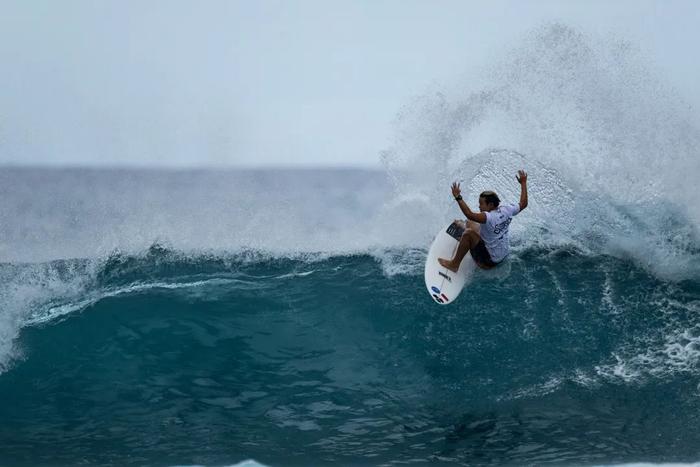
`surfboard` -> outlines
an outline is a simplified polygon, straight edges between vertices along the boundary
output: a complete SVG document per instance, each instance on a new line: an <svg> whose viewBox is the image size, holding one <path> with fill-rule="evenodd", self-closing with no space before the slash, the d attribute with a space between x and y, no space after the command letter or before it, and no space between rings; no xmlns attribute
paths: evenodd
<svg viewBox="0 0 700 467"><path fill-rule="evenodd" d="M456 299L472 276L476 265L468 252L456 273L438 264L438 258L453 258L464 229L460 224L453 222L438 232L429 250L424 273L427 290L435 302L442 305L450 304Z"/></svg>

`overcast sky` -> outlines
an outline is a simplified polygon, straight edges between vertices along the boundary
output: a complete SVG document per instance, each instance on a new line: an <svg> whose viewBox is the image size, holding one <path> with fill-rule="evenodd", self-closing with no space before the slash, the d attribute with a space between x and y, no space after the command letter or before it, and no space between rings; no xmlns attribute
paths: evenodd
<svg viewBox="0 0 700 467"><path fill-rule="evenodd" d="M379 166L379 153L392 143L394 116L410 99L488 62L491 56L515 44L521 36L546 22L558 21L592 34L617 34L647 51L660 72L696 108L700 107L700 60L696 59L700 38L700 1L471 1L139 1L0 1L0 164L172 166L255 166L286 165Z"/></svg>

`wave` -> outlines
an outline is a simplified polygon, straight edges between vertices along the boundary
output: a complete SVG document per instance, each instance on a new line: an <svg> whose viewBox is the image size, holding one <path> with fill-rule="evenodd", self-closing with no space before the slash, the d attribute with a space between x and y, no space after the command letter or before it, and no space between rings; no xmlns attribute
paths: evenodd
<svg viewBox="0 0 700 467"><path fill-rule="evenodd" d="M0 288L5 306L0 320L2 369L6 370L23 358L18 338L23 328L51 324L100 307L104 301L164 293L206 303L253 291L257 294L273 293L281 284L312 299L316 292L302 290L310 284L328 283L331 287L340 287L360 276L365 282L361 289L385 289L391 293L386 306L396 306L407 298L418 301L417 305L407 307L405 313L435 313L419 299L424 295L421 272L427 251L410 249L335 256L325 254L282 256L256 251L242 251L226 255L215 254L191 255L156 244L141 255L114 254L102 260L68 260L38 264L2 265L0 272L4 279ZM508 308L512 300L526 292L525 308L520 313L521 340L536 339L539 332L535 316L540 313L539 307L556 307L556 319L569 326L569 315L582 306L578 301L590 296L593 301L583 306L594 320L581 323L582 328L595 333L597 319L608 319L625 323L636 316L640 307L648 308L650 313L660 313L660 323L637 323L639 330L582 368L571 366L565 374L553 375L560 381L574 381L582 384L607 378L640 379L686 371L695 372L700 358L698 325L693 316L698 315L697 280L662 281L630 262L607 255L594 255L569 247L518 249L504 265L495 271L479 272L472 287L487 287L502 291L503 297L486 293L495 307ZM455 313L471 306L474 296L461 299L454 308ZM460 339L471 340L476 337L459 334L453 345L462 346ZM341 294L354 292L344 289Z"/></svg>
<svg viewBox="0 0 700 467"><path fill-rule="evenodd" d="M580 433L579 416L564 418L572 409L601 420L599 443L615 443L619 436L628 441L637 439L603 427L626 416L608 412L607 404L648 404L645 394L660 392L664 401L671 386L693 401L700 379L700 282L696 280L672 282L662 280L633 262L606 255L594 255L571 248L529 248L516 251L496 275L480 270L454 305L436 307L424 289L421 269L387 274L384 261L405 264L424 261L426 251L392 250L379 255L363 254L288 258L251 251L222 255L192 255L155 245L141 255L114 254L95 264L88 259L0 267L7 278L11 270L19 283L34 277L34 292L15 322L0 321L4 333L17 336L12 347L3 349L5 386L30 387L37 377L50 394L68 378L81 383L69 400L83 400L91 394L105 394L131 415L135 427L150 426L154 412L166 423L187 416L173 413L174 407L190 407L193 412L224 415L226 426L238 426L229 417L263 421L256 429L275 427L323 437L330 444L354 453L337 430L324 424L337 412L343 414L337 422L359 437L346 413L369 420L406 416L399 425L434 440L436 423L449 441L471 435L468 427L480 422L522 428L491 433L504 441L498 446L519 445L522 429L534 437L549 436L540 428L544 413L573 434ZM560 446L559 454L586 456L589 444L572 441ZM269 454L250 444L245 456L275 464ZM390 423L379 435L390 441L396 433ZM102 408L114 411L114 405L100 404L89 414L92 421ZM592 405L593 409L572 408L572 398ZM20 397L20 407L33 403L37 396ZM141 416L144 400L148 403L147 415ZM520 416L511 408L526 407Z"/></svg>

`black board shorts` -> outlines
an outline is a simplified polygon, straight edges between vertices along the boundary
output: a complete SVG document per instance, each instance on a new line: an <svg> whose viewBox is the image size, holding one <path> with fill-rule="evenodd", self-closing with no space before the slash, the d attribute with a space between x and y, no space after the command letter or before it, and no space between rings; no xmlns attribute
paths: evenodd
<svg viewBox="0 0 700 467"><path fill-rule="evenodd" d="M493 262L483 240L480 240L474 248L470 249L470 253L472 257L477 264L482 265L488 267L493 267L497 265L497 263Z"/></svg>

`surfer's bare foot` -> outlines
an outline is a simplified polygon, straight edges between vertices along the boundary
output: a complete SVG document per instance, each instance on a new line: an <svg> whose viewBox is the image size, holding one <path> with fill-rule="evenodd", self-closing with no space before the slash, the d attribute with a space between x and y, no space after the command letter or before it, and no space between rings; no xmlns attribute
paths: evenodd
<svg viewBox="0 0 700 467"><path fill-rule="evenodd" d="M444 267L448 269L453 272L457 272L459 267L458 265L455 267L452 261L442 258L438 258L438 262Z"/></svg>

